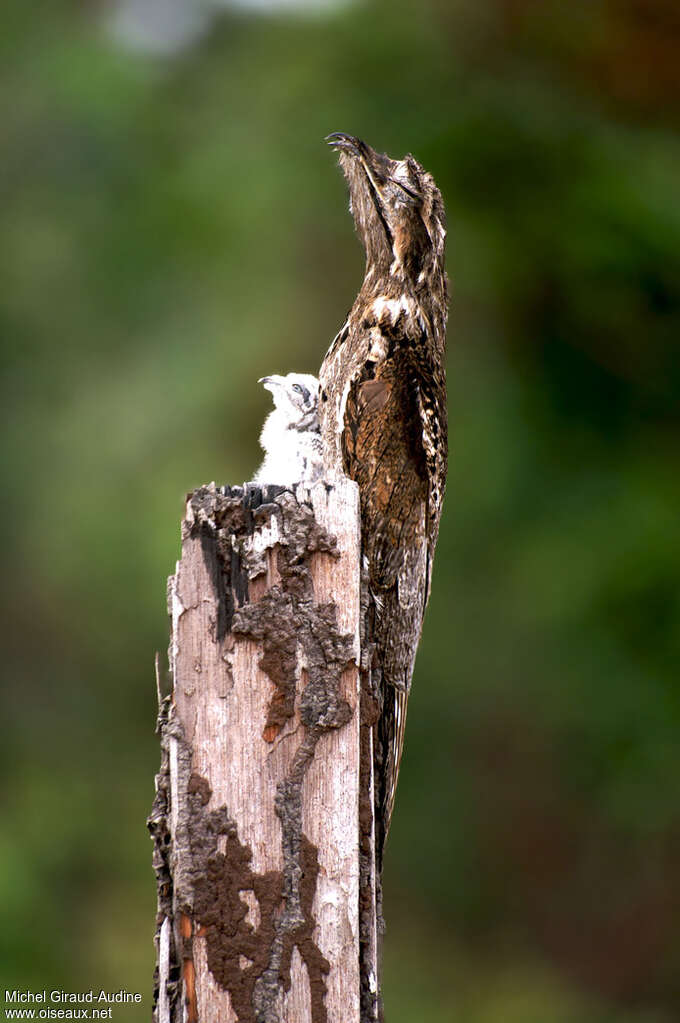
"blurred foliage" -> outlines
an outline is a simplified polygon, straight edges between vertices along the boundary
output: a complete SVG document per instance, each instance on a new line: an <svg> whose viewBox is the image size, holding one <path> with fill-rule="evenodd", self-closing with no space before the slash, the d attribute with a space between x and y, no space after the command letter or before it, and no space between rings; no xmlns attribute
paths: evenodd
<svg viewBox="0 0 680 1023"><path fill-rule="evenodd" d="M98 11L67 0L37 7L12 0L4 9L0 70L3 206L0 290L5 428L4 720L0 900L7 918L0 939L3 985L143 991L146 1003L119 1016L148 1019L155 893L145 826L158 761L152 659L168 642L163 589L177 553L183 492L208 480L236 482L252 474L267 397L255 383L264 372L314 371L355 294L363 270L339 175L320 139L331 130L350 130L396 156L411 150L435 176L447 200L452 301L449 356L451 470L433 592L414 683L405 756L386 872L385 997L390 1023L663 1023L679 1017L680 814L674 781L680 773L678 450L680 418L680 142L677 135L680 18L673 0L579 0L569 5L533 0L378 0L309 16L223 12L199 42L165 60L125 50L104 32Z"/></svg>

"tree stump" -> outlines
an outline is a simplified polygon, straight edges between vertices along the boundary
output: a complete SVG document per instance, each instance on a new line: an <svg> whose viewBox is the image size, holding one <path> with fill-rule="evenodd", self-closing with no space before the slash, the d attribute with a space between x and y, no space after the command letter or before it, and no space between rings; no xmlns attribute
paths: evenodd
<svg viewBox="0 0 680 1023"><path fill-rule="evenodd" d="M361 642L362 604L358 488L351 480L341 479L312 487L200 488L189 496L182 531L182 554L167 589L172 632L169 654L172 692L160 701L159 725L162 759L149 826L153 836L158 892L154 1021L164 1023L369 1023L377 1018L376 895L373 837L370 699L362 697Z"/></svg>

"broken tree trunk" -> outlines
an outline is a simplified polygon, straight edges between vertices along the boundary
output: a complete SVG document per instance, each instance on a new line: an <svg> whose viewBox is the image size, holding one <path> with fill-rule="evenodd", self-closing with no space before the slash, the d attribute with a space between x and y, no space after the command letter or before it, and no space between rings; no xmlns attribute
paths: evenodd
<svg viewBox="0 0 680 1023"><path fill-rule="evenodd" d="M376 894L373 836L370 696L362 697L361 648L360 518L356 483L342 479L308 489L202 487L189 496L182 532L182 555L167 590L172 632L169 656L173 689L160 703L161 766L151 818L159 901L154 1023L369 1023L377 1019Z"/></svg>

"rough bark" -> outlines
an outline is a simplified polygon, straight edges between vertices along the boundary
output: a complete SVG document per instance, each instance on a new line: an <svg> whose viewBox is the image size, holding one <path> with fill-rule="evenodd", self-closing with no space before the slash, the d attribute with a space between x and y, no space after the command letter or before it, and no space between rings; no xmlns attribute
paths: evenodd
<svg viewBox="0 0 680 1023"><path fill-rule="evenodd" d="M172 629L169 657L173 691L160 702L159 724L162 758L150 820L158 888L157 949L154 1020L160 1023L368 1023L377 1018L376 893L371 785L372 702L362 661L359 511L357 485L345 479L311 489L201 487L189 496L182 531L182 557L167 587Z"/></svg>

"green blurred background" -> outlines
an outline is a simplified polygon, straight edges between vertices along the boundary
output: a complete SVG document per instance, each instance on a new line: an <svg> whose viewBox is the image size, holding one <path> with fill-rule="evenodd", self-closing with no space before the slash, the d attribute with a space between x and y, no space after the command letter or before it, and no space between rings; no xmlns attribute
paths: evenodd
<svg viewBox="0 0 680 1023"><path fill-rule="evenodd" d="M447 202L452 300L449 335L451 466L432 597L414 681L405 756L386 869L385 998L389 1023L661 1023L680 1019L680 760L678 475L680 291L680 12L676 0L420 0L278 8L122 0L117 9L77 0L32 4L12 0L2 8L0 114L2 190L0 304L4 374L4 657L0 867L0 987L139 990L145 1003L113 1015L131 1021L149 1019L156 894L145 827L158 761L152 656L167 645L165 578L173 570L184 491L207 481L239 482L253 474L268 396L255 382L265 372L315 371L355 295L363 271L340 173L321 140L331 130L349 130L396 157L410 151L434 174Z"/></svg>

